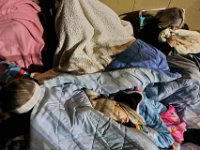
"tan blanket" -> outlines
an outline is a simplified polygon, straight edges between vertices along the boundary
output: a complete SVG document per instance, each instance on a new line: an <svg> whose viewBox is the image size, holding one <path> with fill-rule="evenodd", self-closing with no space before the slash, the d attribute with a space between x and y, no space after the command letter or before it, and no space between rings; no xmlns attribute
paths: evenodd
<svg viewBox="0 0 200 150"><path fill-rule="evenodd" d="M59 70L66 72L70 72L78 74L91 73L103 70L107 64L111 62L113 58L113 56L124 50L131 44L136 40L133 36L133 31L130 23L121 20L115 12L101 2L97 0L61 0L57 2L56 29L59 40L58 46L55 55L54 62L54 66L58 66Z"/></svg>

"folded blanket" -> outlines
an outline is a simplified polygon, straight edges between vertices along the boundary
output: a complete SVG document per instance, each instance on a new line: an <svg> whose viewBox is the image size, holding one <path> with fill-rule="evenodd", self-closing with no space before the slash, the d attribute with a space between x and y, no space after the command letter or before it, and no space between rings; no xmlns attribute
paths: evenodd
<svg viewBox="0 0 200 150"><path fill-rule="evenodd" d="M54 66L58 66L60 70L65 72L84 73L90 73L99 71L104 69L107 64L111 62L113 56L120 52L124 50L131 44L134 42L133 31L130 23L120 20L117 14L105 5L97 0L72 0L68 1L62 0L57 3L56 25L56 30L59 41L57 49L55 54L54 61Z"/></svg>

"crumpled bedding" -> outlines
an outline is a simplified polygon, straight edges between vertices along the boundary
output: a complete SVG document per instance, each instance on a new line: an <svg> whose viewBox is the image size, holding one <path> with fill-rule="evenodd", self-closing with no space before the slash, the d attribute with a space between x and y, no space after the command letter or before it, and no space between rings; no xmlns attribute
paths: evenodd
<svg viewBox="0 0 200 150"><path fill-rule="evenodd" d="M48 84L59 85L65 83L73 83L82 87L87 87L87 89L93 89L95 92L100 93L104 95L108 95L111 93L117 93L118 91L135 88L136 86L140 86L142 90L143 89L148 85L152 83L165 82L169 82L174 80L178 78L176 77L170 77L164 74L160 73L157 72L150 69L140 68L131 68L127 69L123 69L112 71L95 73L91 74L80 75L74 76L76 75L67 74L60 75L55 78L59 78L59 80L54 81L55 80L48 80Z"/></svg>
<svg viewBox="0 0 200 150"><path fill-rule="evenodd" d="M86 89L86 93L90 100L94 107L94 109L103 112L104 115L110 117L114 120L120 123L126 123L130 124L130 121L135 127L135 128L143 132L154 141L156 145L160 148L167 148L171 146L173 144L174 140L167 128L167 127L160 117L160 112L162 112L158 110L165 110L164 106L160 103L156 101L148 99L142 92L140 93L143 98L137 96L131 91L132 92L119 91L118 93L112 94L108 97L110 97L113 99L103 98L98 98L98 96L92 100L89 98L95 97L95 95L99 95L101 94L96 94L94 91L90 92ZM135 102L135 104L129 102Z"/></svg>
<svg viewBox="0 0 200 150"><path fill-rule="evenodd" d="M143 134L135 130L121 125L100 113L96 111L92 108L90 103L85 94L81 92L76 92L71 95L66 94L67 90L66 92L62 87L57 87L51 90L52 91L58 94L54 97L50 96L48 102L45 103L45 107L38 112L37 118L32 120L34 127L40 127L41 130L38 132L32 132L32 135L39 134L35 137L31 139L37 143L31 143L31 148L36 150L41 149L58 149L65 150L69 149L78 150L83 150L122 149L127 149L127 150L136 148L137 149L145 150L150 147L153 150L157 150L157 148L150 139L149 139ZM49 113L48 109L53 109L53 112ZM46 122L52 122L51 126ZM57 98L61 99L59 102ZM63 94L62 99L60 96ZM56 125L54 123L56 119ZM40 126L43 125L43 128ZM60 107L56 106L60 105ZM66 100L66 102L63 101Z"/></svg>
<svg viewBox="0 0 200 150"><path fill-rule="evenodd" d="M169 76L174 77L179 77L182 75L178 73L171 73L167 62L166 57L161 51L154 47L139 39L137 39L131 46L121 53L117 55L117 56L106 68L106 70L114 70L118 69L127 68L138 67L151 69L158 72L163 73Z"/></svg>
<svg viewBox="0 0 200 150"><path fill-rule="evenodd" d="M64 0L57 1L57 5L56 24L56 31L59 41L56 51L54 59L54 66L59 68L60 71L73 73L78 74L92 73L104 70L105 66L109 64L112 60L114 55L115 55L126 49L127 47L135 41L135 39L133 36L133 30L130 22L122 21L114 11L101 2L97 0L72 0L68 1Z"/></svg>
<svg viewBox="0 0 200 150"><path fill-rule="evenodd" d="M133 88L137 85L141 85L144 89L149 83L175 80L163 74L162 74L146 69L134 69L127 69L115 71L75 76L69 74L65 74L58 76L53 79L45 81L44 84L46 91L44 99L34 108L31 118L31 149L59 149L63 150L68 149L84 149L88 150L107 149L135 149L133 148L144 150L149 149L153 150L158 148L155 144L140 132L117 123L99 112L93 109L89 100L85 93L80 91L83 88L91 89L102 94L107 95L118 92L120 90L124 90L128 88Z"/></svg>
<svg viewBox="0 0 200 150"><path fill-rule="evenodd" d="M42 66L43 65L41 56L41 52L44 46L44 42L43 37L44 31L38 15L41 11L38 5L30 0L1 0L0 3L0 59L6 60L13 63L18 66L24 68L29 69L30 65Z"/></svg>
<svg viewBox="0 0 200 150"><path fill-rule="evenodd" d="M182 74L182 77L173 81L160 84L158 84L154 87L152 91L154 91L155 97L158 96L158 100L159 100L166 105L170 105L169 104L173 105L176 109L177 113L181 116L186 123L188 128L200 128L200 109L199 111L200 103L200 75L199 68L196 64L194 60L186 58L186 57L179 55L176 55L172 56L168 56L168 59L169 65L172 71L174 70Z"/></svg>
<svg viewBox="0 0 200 150"><path fill-rule="evenodd" d="M162 109L162 104L152 99L148 99L145 95L144 102L143 100L139 107L139 112L146 122L147 126L145 127L144 128L144 133L146 133L156 144L159 148L169 148L174 142L174 140L169 131L166 125L161 118L160 115L159 109Z"/></svg>
<svg viewBox="0 0 200 150"><path fill-rule="evenodd" d="M158 39L161 41L159 42L166 42L173 47L174 47L175 51L179 54L185 55L190 54L195 54L200 53L200 33L196 31L180 29L175 30L169 29L164 29L164 30L160 32Z"/></svg>

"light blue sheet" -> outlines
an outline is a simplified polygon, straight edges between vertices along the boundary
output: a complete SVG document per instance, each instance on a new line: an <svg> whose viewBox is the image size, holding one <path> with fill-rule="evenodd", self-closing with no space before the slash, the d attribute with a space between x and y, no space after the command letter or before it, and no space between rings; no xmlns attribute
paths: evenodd
<svg viewBox="0 0 200 150"><path fill-rule="evenodd" d="M100 73L89 74L80 76L74 76L67 74L61 75L44 83L44 87L46 90L45 96L39 104L33 110L31 118L31 149L35 150L42 149L48 150L49 149L55 149L66 150L70 149L77 150L88 150L127 149L127 150L135 148L143 150L151 149L152 150L158 150L157 146L144 134L133 129L134 128L129 128L115 122L92 108L86 95L80 90L83 88L91 89L99 93L106 95L117 92L121 90L130 89L138 85L144 88L150 83L171 81L176 79L147 69L131 68L133 69L124 69L115 71Z"/></svg>

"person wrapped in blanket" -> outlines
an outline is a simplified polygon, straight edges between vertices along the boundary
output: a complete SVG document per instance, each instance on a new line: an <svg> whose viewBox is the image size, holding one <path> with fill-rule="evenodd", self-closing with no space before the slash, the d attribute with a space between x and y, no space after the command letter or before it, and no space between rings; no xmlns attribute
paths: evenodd
<svg viewBox="0 0 200 150"><path fill-rule="evenodd" d="M0 145L2 149L6 149L10 150L17 149L29 150L29 139L30 117L32 108L43 98L44 90L43 88L40 88L39 83L42 84L44 80L57 76L59 73L53 70L53 69L43 73L30 73L19 67L7 61L2 61L0 64L0 81L1 85L0 104L0 129L1 133L0 140ZM120 102L117 109L120 114L116 115L114 120L125 123L130 119L133 124L135 125L138 130L141 130L141 127L146 124L142 117L133 110L132 110L127 106ZM115 106L112 104L118 104L112 100L110 105ZM141 96L140 93L133 93ZM125 115L127 120L123 120ZM8 134L8 130L13 133ZM106 101L101 100L101 103ZM96 107L95 108L96 110L100 110ZM109 102L107 100L107 105ZM15 124L15 127L12 125ZM115 116L113 115L112 118Z"/></svg>
<svg viewBox="0 0 200 150"><path fill-rule="evenodd" d="M70 120L61 120L67 117L67 114L69 108L63 111L62 106L60 106L62 102L58 105L59 99L55 97L59 95L59 90L55 88L56 92L52 89L45 88L44 86L40 86L36 81L28 78L17 78L19 79L14 79L7 82L1 90L1 101L1 107L4 112L23 114L31 111L31 119L32 123L31 125L35 129L34 123L37 119L37 113L35 112L34 107L37 106L41 107L43 105L44 107L49 106L54 106L61 109L60 116L61 121L66 121L67 125ZM136 147L140 149L144 150L148 147L153 150L157 150L157 148L152 141L141 133L133 130L131 135L129 135L128 140L123 144L128 147ZM89 121L89 124L94 123L94 119L99 121L100 118L103 123L105 121L101 114L99 114L90 110L89 113L93 115L91 116L89 114L87 119L84 112L78 115L78 119L80 119L77 123L80 121L85 124L87 122L81 121L83 118ZM116 142L117 139L109 139L107 136L114 137L116 136L116 132L121 136L118 132L121 132L119 128L124 129L120 126L114 124L114 129L111 128L104 133L102 133L102 137L106 136L110 142ZM71 107L72 110L77 109L76 112L77 113L81 110L77 110L83 108L86 111L89 106L84 106L83 102L83 98L80 98L81 102L78 107L74 106L76 104L70 105L70 104L66 107ZM132 121L140 124L144 124L144 121L138 113L135 118L131 118ZM64 134L68 134L69 130L62 130L55 134L60 137ZM87 132L91 132L89 128L93 129L93 125L90 127L88 127L84 130L78 131L86 133L90 136L91 133L88 134ZM138 138L143 140L134 144L134 141L130 142L130 141L134 137ZM57 113L55 108L50 110L54 118ZM70 134L74 134L73 128L79 129L74 125L71 129ZM34 144L35 148L31 147L30 149L40 148L41 145ZM127 106L121 104L120 106L127 110ZM76 118L69 124L76 124ZM109 121L110 126L109 128L113 126L114 122ZM62 146L69 147L61 144L61 149L64 150ZM102 145L99 142L98 146L105 146L104 144ZM57 120L55 117L54 123L56 124ZM54 134L48 130L50 132L44 134ZM44 127L48 129L48 124ZM76 105L79 103L77 98ZM89 118L92 119L91 122L88 120ZM58 149L58 147L54 147L53 149ZM108 124L107 120L104 125ZM58 138L53 136L50 138ZM68 137L67 140L72 141ZM54 100L58 101L55 104ZM65 101L74 101L72 100L67 100ZM133 110L132 113L136 114ZM82 95L82 92L78 93ZM45 114L43 113L43 119ZM85 125L81 126L85 128ZM92 116L95 118L90 118ZM80 149L76 147L75 149ZM44 123L45 123L41 120L40 121ZM126 129L125 131L130 130ZM36 115L36 119L34 115ZM81 139L85 137L83 136ZM114 147L116 147L115 143ZM63 98L68 94L64 94L66 95ZM87 142L90 143L90 141ZM77 89L76 92L77 94ZM44 99L47 98L49 99ZM100 133L100 128L99 131Z"/></svg>
<svg viewBox="0 0 200 150"><path fill-rule="evenodd" d="M162 109L162 106L157 106L145 98L143 101L143 94L139 91L135 90L133 91L123 91L119 93L113 95L109 98L96 98L99 96L87 91L86 92L90 100L92 99L92 105L94 109L103 112L106 116L110 117L114 120L121 123L127 124L131 122L131 126L133 126L140 131L144 133L153 140L158 147L163 148L168 148L173 145L174 141L170 133L164 123L159 116L159 113L155 112L155 108L158 111ZM39 86L38 83L33 80L27 78L21 79L18 78L10 81L5 85L1 91L1 97L5 97L1 101L1 106L4 112L23 114L29 112L33 109L35 105L41 103L45 93L45 89L43 86ZM127 106L127 103L132 96L131 104ZM149 142L145 138L144 141ZM13 87L16 89L13 92Z"/></svg>
<svg viewBox="0 0 200 150"><path fill-rule="evenodd" d="M165 55L168 55L173 49L170 44L162 42L159 41L159 36L160 32L167 28L174 29L184 29L188 30L189 28L185 22L185 10L181 8L175 7L170 7L172 8L167 8L163 10L158 11L155 16L154 16L150 19L148 21L144 26L139 33L138 39L139 38L143 40L143 41L148 43L162 51Z"/></svg>
<svg viewBox="0 0 200 150"><path fill-rule="evenodd" d="M135 127L141 131L145 131L154 141L158 147L165 148L170 147L173 143L173 139L164 123L165 122L162 122L160 117L159 114L160 111L157 112L155 111L158 104L154 101L153 102L157 104L153 104L151 100L147 100L146 96L144 100L140 106L139 113L134 110L138 110L136 109L131 109L125 105L124 106L124 102L120 103L113 101L113 98L107 99L106 100L101 98L99 101L95 101L93 102L94 108L98 110L103 112L103 113L117 121L122 123L126 123L130 122L135 125ZM57 73L52 70L49 70L48 72L40 74L41 73L35 73L30 76L32 76L40 82L38 83L43 83L43 80L45 80L54 76L59 73ZM168 76L175 76L175 74L170 74L164 66L164 61L160 61L163 62L158 61L162 68L164 67L165 73L170 75ZM137 92L133 91L131 95L135 97L137 95L141 96L139 98L143 97L141 93L139 95ZM144 49L144 52L141 49L142 53L147 53L146 52L145 49L152 50L147 46L148 48ZM124 99L128 100L129 99L125 97L123 98L119 98L120 100L124 100ZM100 108L104 105L99 105L103 103L106 104L106 107ZM156 51L151 50L151 54ZM120 97L125 94L122 92ZM138 43L139 45L141 41L139 39ZM142 42L143 47L144 46L144 42ZM148 127L144 126L146 123ZM138 103L140 100L142 99L138 99ZM112 66L112 62L111 64L110 68ZM109 110L113 110L114 111L109 111ZM132 96L128 96L129 98ZM158 53L157 55L154 56L158 56ZM162 56L164 56L163 53Z"/></svg>

